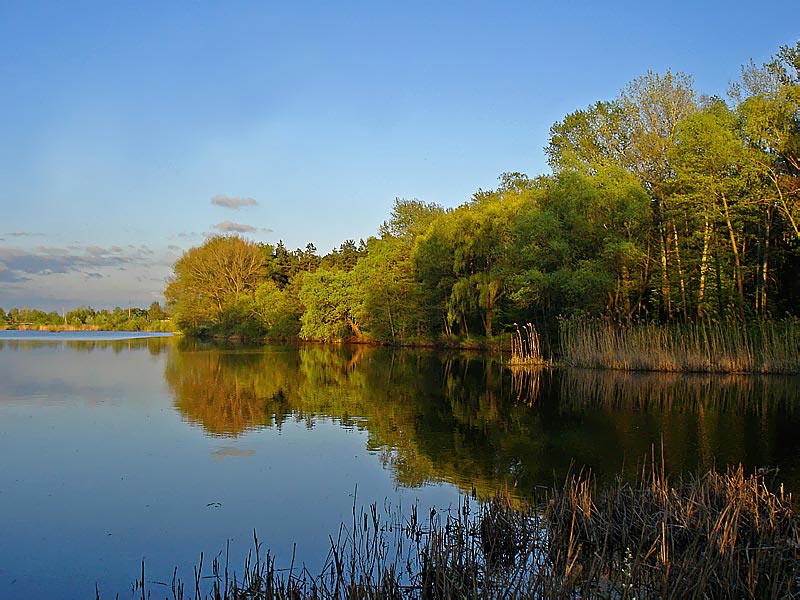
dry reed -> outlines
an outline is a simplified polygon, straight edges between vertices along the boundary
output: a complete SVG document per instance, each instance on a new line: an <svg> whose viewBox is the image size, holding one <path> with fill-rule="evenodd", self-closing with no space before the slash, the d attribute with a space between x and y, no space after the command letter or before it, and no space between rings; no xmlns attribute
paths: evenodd
<svg viewBox="0 0 800 600"><path fill-rule="evenodd" d="M734 321L715 322L705 321L694 323L663 325L652 323L620 323L607 320L564 319L559 326L561 359L566 365L579 367L653 371L787 374L800 373L800 323L796 318L779 321L761 321L749 323Z"/></svg>
<svg viewBox="0 0 800 600"><path fill-rule="evenodd" d="M550 505L546 522L550 544L549 562L562 577L566 590L580 589L584 597L653 598L785 598L800 595L800 529L789 496L771 491L766 483L769 473L761 472L746 477L741 467L722 473L713 470L701 476L678 480L673 484L654 466L649 475L643 472L638 482L631 484L620 479L599 493L591 476L583 473L573 474Z"/></svg>
<svg viewBox="0 0 800 600"><path fill-rule="evenodd" d="M513 366L528 365L540 365L546 362L543 357L541 339L534 325L530 323L524 324L521 328L515 323L516 330L511 335L511 346L509 364Z"/></svg>
<svg viewBox="0 0 800 600"><path fill-rule="evenodd" d="M467 501L451 511L431 511L424 521L413 506L408 519L385 507L382 511L374 504L358 513L354 507L352 524L341 526L318 576L292 560L288 568L278 569L270 552L263 554L258 539L246 559L242 579L230 573L227 556L213 560L210 575L203 575L203 559L195 570L192 592L173 574L172 583L159 586L145 577L144 564L134 589L143 599L154 597L224 600L343 599L560 598L786 598L800 595L800 529L788 495L770 488L767 471L745 476L741 467L722 473L712 470L704 474L671 482L655 464L633 484L620 479L600 490L589 473L572 473L562 487L551 491L539 510L513 504L508 494L499 494L474 512Z"/></svg>

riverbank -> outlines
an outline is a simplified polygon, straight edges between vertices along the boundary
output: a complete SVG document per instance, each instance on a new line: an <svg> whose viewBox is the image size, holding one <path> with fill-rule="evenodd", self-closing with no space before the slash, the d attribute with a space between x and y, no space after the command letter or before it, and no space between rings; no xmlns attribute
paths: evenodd
<svg viewBox="0 0 800 600"><path fill-rule="evenodd" d="M133 590L141 596L171 590L173 598L253 599L350 598L541 598L564 597L601 598L794 598L800 591L800 526L790 498L773 480L774 473L760 470L746 477L741 467L722 473L715 470L672 481L654 464L632 483L621 478L600 489L589 472L573 472L561 487L539 494L534 504L515 504L507 494L499 494L473 512L468 501L442 514L432 510L427 518L420 516L415 506L407 516L374 505L353 514L352 523L342 525L337 536L330 536L330 552L321 573L314 575L293 557L291 565L277 565L271 553L263 550L256 539L239 576L230 568L228 554L213 561L209 572L204 572L202 557L192 585L185 586L176 575L170 585L148 581L144 564Z"/></svg>
<svg viewBox="0 0 800 600"><path fill-rule="evenodd" d="M491 352L499 355L502 361L515 368L554 366L633 371L738 374L800 374L800 319L745 321L707 321L671 324L620 322L601 319L564 319L559 322L558 332L554 339L543 340L534 324L529 323L491 338L468 338L450 337L431 339L422 338L385 340L352 338L335 342L293 339L298 342L343 345L359 345ZM224 341L248 341L240 336L215 335L209 338ZM287 341L287 339L257 338L253 342Z"/></svg>

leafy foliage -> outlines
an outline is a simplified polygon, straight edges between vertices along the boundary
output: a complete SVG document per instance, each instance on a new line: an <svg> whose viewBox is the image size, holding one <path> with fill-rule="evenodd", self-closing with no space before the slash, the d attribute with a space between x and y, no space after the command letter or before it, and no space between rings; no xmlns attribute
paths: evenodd
<svg viewBox="0 0 800 600"><path fill-rule="evenodd" d="M800 45L782 48L766 65L747 64L731 90L730 103L698 95L688 74L650 72L630 82L616 97L573 112L552 127L547 153L554 175L531 178L518 172L503 173L495 190L479 190L464 204L450 210L416 200L396 199L389 220L367 242L347 240L326 255L318 256L313 245L290 252L284 245L255 244L235 237L215 237L180 258L166 295L178 325L187 332L245 336L298 337L325 341L440 342L491 338L521 322L554 323L559 316L582 315L661 322L796 315L800 259Z"/></svg>

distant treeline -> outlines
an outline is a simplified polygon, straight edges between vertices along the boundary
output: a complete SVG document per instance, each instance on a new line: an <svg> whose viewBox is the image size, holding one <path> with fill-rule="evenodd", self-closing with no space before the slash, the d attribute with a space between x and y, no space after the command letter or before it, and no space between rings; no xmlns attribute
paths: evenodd
<svg viewBox="0 0 800 600"><path fill-rule="evenodd" d="M766 65L746 64L726 99L698 95L689 76L681 73L647 74L629 83L617 97L574 112L552 126L546 151L553 174L531 178L521 173L504 173L496 190L479 190L468 201L453 210L415 200L398 199L378 235L358 244L350 240L322 258L312 245L296 250L229 237L214 237L183 255L177 262L165 295L177 326L188 333L299 338L328 341L349 339L406 342L488 339L518 323L554 324L559 316L602 316L617 322L725 321L797 315L800 283L800 43L782 49Z"/></svg>
<svg viewBox="0 0 800 600"><path fill-rule="evenodd" d="M172 331L171 321L158 302L153 302L149 308L124 308L117 307L112 310L103 309L99 310L89 307L80 307L62 314L27 308L12 308L7 311L0 307L0 329L50 329L125 331Z"/></svg>

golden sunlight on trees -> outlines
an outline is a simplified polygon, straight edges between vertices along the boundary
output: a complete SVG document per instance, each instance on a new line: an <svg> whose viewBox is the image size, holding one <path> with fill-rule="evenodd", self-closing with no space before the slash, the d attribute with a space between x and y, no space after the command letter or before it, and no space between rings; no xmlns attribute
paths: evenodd
<svg viewBox="0 0 800 600"><path fill-rule="evenodd" d="M676 322L798 316L800 257L800 42L780 49L767 64L746 64L727 101L696 94L691 77L680 72L649 73L630 82L616 97L573 112L551 127L547 155L554 173L531 178L516 172L501 174L497 189L479 190L458 207L448 209L416 200L396 199L389 218L367 242L348 240L321 258L310 243L304 250L249 242L236 237L215 237L180 258L166 295L177 324L185 332L227 336L375 342L456 344L474 340L481 343L516 328L514 323L534 322L555 331L561 317Z"/></svg>
<svg viewBox="0 0 800 600"><path fill-rule="evenodd" d="M235 236L215 236L206 241L202 246L189 250L175 263L173 276L165 292L169 307L178 326L188 331L199 331L206 327L221 323L226 314L226 310L234 309L238 312L247 312L247 305L252 302L253 294L265 274L266 257L261 248L254 243Z"/></svg>

